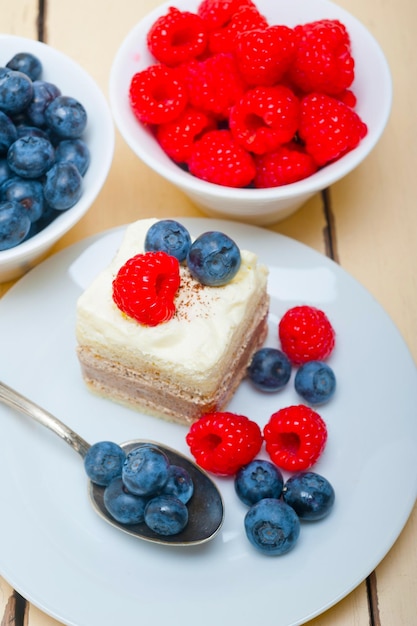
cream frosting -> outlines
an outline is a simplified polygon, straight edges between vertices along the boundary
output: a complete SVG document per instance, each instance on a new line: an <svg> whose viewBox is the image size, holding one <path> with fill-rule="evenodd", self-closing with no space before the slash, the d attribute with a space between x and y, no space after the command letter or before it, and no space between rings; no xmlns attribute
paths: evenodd
<svg viewBox="0 0 417 626"><path fill-rule="evenodd" d="M119 357L128 366L136 367L143 359L155 370L160 369L165 375L171 370L176 378L204 378L232 346L235 330L257 305L266 288L268 271L253 252L241 249L241 266L233 280L221 287L204 286L192 278L186 266L181 266L181 283L176 298L176 314L170 321L151 327L141 325L121 312L112 300L112 282L120 267L131 257L144 251L144 239L149 228L157 219L144 219L131 224L127 229L122 243L111 264L101 272L80 297L77 303L77 314L76 331L78 341L81 345L89 347L98 354L110 358Z"/></svg>

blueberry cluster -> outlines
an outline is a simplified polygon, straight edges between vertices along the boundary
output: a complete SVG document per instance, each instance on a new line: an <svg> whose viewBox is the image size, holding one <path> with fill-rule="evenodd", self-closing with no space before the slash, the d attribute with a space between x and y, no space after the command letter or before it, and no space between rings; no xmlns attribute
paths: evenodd
<svg viewBox="0 0 417 626"><path fill-rule="evenodd" d="M269 392L275 392L285 387L290 380L292 368L291 363L285 353L278 349L270 347L264 347L256 352L248 368L248 378L258 390ZM325 403L333 397L336 387L336 379L333 369L326 363L322 361L310 361L298 367L294 381L294 386L297 393L310 405L317 405Z"/></svg>
<svg viewBox="0 0 417 626"><path fill-rule="evenodd" d="M285 482L281 471L270 461L255 459L236 473L234 484L236 492L241 501L249 507L244 519L244 525L247 538L254 547L264 554L272 556L278 556L286 553L294 547L299 537L302 521L317 521L328 515L332 508L335 500L335 494L332 484L324 477L312 471L299 472L289 477Z"/></svg>
<svg viewBox="0 0 417 626"><path fill-rule="evenodd" d="M41 61L30 53L23 52L15 55L4 67L0 67L0 251L14 247L43 229L58 215L76 204L82 194L82 179L90 164L90 151L83 137L87 124L87 113L84 107L77 99L63 94L55 84L42 80L43 69Z"/></svg>
<svg viewBox="0 0 417 626"><path fill-rule="evenodd" d="M187 504L193 495L194 489L192 478L183 467L171 464L165 453L155 445L146 443L139 445L126 454L122 448L113 442L102 441L95 444L90 447L84 460L84 464L87 475L94 483L105 487L103 499L107 511L119 523L128 525L144 523L157 534L167 536L177 534L185 528L188 522L188 511Z"/></svg>
<svg viewBox="0 0 417 626"><path fill-rule="evenodd" d="M185 260L192 276L201 283L208 286L221 286L231 281L238 271L241 263L240 251L236 243L227 235L218 231L210 231L202 234L192 242L188 230L181 224L174 220L167 219L158 221L150 227L145 238L145 251L163 251L177 258L180 263Z"/></svg>

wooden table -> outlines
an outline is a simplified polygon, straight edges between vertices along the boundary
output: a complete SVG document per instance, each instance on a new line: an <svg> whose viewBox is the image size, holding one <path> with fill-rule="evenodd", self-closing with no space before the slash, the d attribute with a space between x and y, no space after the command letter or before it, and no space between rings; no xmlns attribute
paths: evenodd
<svg viewBox="0 0 417 626"><path fill-rule="evenodd" d="M417 51L415 40L416 4L411 0L387 3L383 0L337 0L340 4L363 22L378 40L385 52L392 71L394 87L393 111L385 133L374 151L358 169L323 194L318 194L293 216L270 228L302 242L333 258L369 290L386 310L401 332L413 355L417 360L417 197L414 186L417 157L416 101ZM147 12L159 4L159 0L124 0L120 2L85 0L0 0L0 28L2 32L43 40L74 58L92 74L106 94L110 67L118 46L131 27ZM404 530L392 549L375 571L349 595L326 613L310 622L311 626L417 626L417 512L415 508ZM114 162L106 184L88 214L54 247L55 252L93 233L146 216L201 216L200 211L178 191L138 161L117 134ZM2 626L59 626L57 622L26 601L0 578L0 610ZM10 284L0 285L0 297L10 288Z"/></svg>

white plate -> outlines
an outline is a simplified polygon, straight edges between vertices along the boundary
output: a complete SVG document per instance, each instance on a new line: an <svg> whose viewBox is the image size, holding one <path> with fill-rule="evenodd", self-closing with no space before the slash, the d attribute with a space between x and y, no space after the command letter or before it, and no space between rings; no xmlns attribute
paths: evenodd
<svg viewBox="0 0 417 626"><path fill-rule="evenodd" d="M225 501L226 517L222 531L211 543L195 548L169 548L141 542L108 526L89 507L84 472L80 457L48 430L5 407L0 407L0 474L3 507L0 519L0 573L26 598L63 623L78 626L107 626L136 623L199 625L281 626L300 625L343 598L367 576L391 548L407 520L416 499L417 382L415 365L398 331L376 301L336 264L301 244L263 229L233 223L194 218L181 220L195 236L214 227L232 235L240 246L252 249L270 266L271 322L268 344L277 345L276 322L288 307L305 302L324 309L337 331L337 346L329 361L336 373L339 385L334 399L319 411L329 427L328 445L316 468L334 484L337 498L333 514L319 523L303 524L300 539L293 551L282 557L265 557L253 550L244 536L243 519L247 507L237 501L231 480L218 480ZM123 441L140 436L158 440L187 453L185 428L145 416L91 395L84 387L76 358L74 330L76 299L95 274L108 262L121 241L123 229L117 229L67 248L27 274L0 302L1 379L51 411L92 443L101 439ZM275 409L299 402L291 383L280 394L262 395L243 382L229 408L247 415L263 425Z"/></svg>

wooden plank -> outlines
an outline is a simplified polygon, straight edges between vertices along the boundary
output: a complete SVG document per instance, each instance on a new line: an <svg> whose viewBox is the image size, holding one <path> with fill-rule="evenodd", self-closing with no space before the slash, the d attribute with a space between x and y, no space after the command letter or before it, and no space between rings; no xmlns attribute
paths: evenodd
<svg viewBox="0 0 417 626"><path fill-rule="evenodd" d="M61 626L61 623L56 620L52 617L44 613L33 605L29 605L26 617L27 617L27 622L24 626Z"/></svg>
<svg viewBox="0 0 417 626"><path fill-rule="evenodd" d="M402 533L393 548L379 566L376 571L376 580L377 584L379 612L382 626L393 624L408 626L416 623L417 591L416 577L417 573L417 547L415 539L417 535L417 509L415 509Z"/></svg>
<svg viewBox="0 0 417 626"><path fill-rule="evenodd" d="M22 597L17 594L9 584L4 579L0 578L0 610L1 626L23 626L23 614L26 603Z"/></svg>
<svg viewBox="0 0 417 626"><path fill-rule="evenodd" d="M415 86L409 77L417 72L417 56L413 34L407 26L417 15L417 7L409 0L402 0L400 10L380 0L375 0L373 13L378 16L378 21L368 16L364 5L358 0L356 13L374 33L384 50L393 71L394 95L392 113L384 135L374 151L356 171L332 188L332 193L339 233L339 247L343 266L363 283L384 307L401 330L414 356L417 357L417 339L415 328L417 317L415 295L417 288L415 261L417 254L417 216L416 207L417 195L413 181L417 152L417 127L413 103Z"/></svg>
<svg viewBox="0 0 417 626"><path fill-rule="evenodd" d="M36 39L38 38L37 20L38 16L38 1L36 0L5 0L0 0L0 32L15 35Z"/></svg>
<svg viewBox="0 0 417 626"><path fill-rule="evenodd" d="M368 604L366 586L364 582L345 598L321 615L308 622L308 626L370 626L370 622L368 610Z"/></svg>
<svg viewBox="0 0 417 626"><path fill-rule="evenodd" d="M332 189L338 236L338 245L342 265L370 291L386 310L406 341L415 361L417 361L417 335L415 331L417 319L417 221L415 179L415 164L417 160L417 125L414 107L415 95L415 82L409 79L417 73L417 53L412 26L417 16L416 4L410 0L403 0L395 5L378 0L365 4L359 0L343 0L342 4L364 22L378 40L386 55L392 71L394 93L392 113L384 135L374 151L357 170ZM377 569L375 578L377 591L378 615L382 626L416 624L417 572L417 510L415 509L404 531L393 548ZM387 470L396 472L396 467L391 467L387 458ZM384 346L382 341L381 353L374 358L383 358Z"/></svg>

